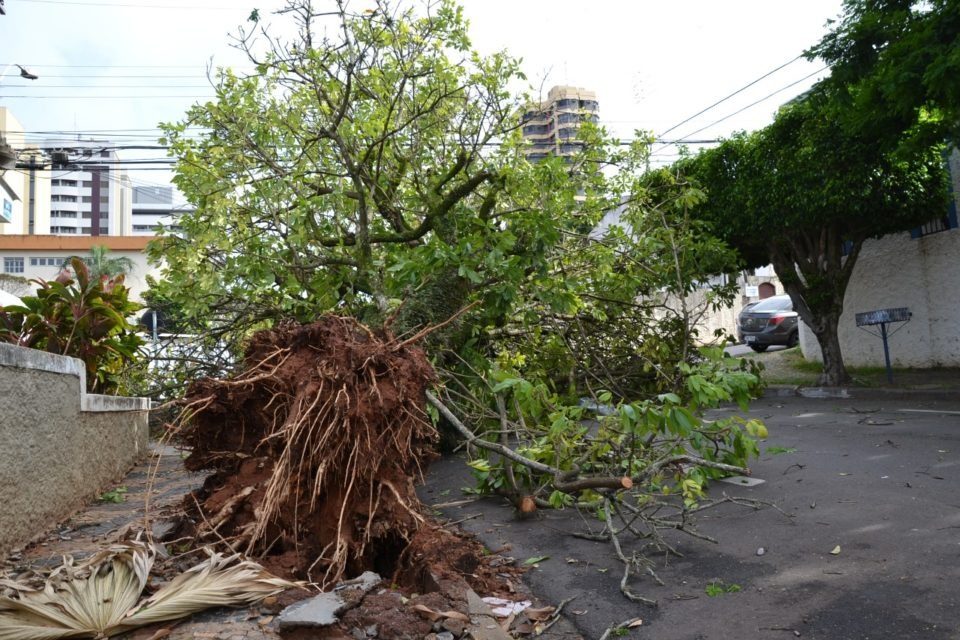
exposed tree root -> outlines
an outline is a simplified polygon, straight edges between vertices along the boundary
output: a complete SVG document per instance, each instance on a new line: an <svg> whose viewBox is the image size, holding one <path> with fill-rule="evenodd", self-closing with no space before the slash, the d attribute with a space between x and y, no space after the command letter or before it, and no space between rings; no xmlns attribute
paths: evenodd
<svg viewBox="0 0 960 640"><path fill-rule="evenodd" d="M351 319L329 316L307 326L287 324L253 336L242 372L228 380L205 379L192 384L183 402L187 412L177 434L193 450L186 461L187 468L216 470L196 499L199 507L193 532L197 537L230 542L231 546L262 558L278 570L327 585L374 565L393 562L424 521L413 485L432 456L437 433L424 413L424 389L435 377L426 355L409 340L400 341L387 334L379 335Z"/></svg>

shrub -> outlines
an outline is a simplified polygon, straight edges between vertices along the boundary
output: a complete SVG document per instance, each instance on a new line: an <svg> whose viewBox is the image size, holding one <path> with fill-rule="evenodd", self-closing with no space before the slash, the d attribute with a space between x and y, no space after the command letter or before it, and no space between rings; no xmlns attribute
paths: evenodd
<svg viewBox="0 0 960 640"><path fill-rule="evenodd" d="M23 306L0 307L0 341L80 359L85 365L88 391L100 393L119 393L119 377L124 368L138 357L138 351L143 342L127 319L141 307L129 299L129 289L123 285L123 276L91 278L89 270L80 258L71 258L69 263L73 273L62 272L54 282L35 280L39 287L35 296L23 296Z"/></svg>

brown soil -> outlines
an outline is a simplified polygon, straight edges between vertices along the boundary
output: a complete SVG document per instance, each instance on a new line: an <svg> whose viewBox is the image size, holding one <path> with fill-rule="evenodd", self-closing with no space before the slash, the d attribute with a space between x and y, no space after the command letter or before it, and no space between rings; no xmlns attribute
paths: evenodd
<svg viewBox="0 0 960 640"><path fill-rule="evenodd" d="M377 627L377 637L383 640L422 639L434 628L434 621L415 607L424 607L436 613L455 611L467 614L466 592L470 589L484 596L498 596L517 600L524 599L517 593L521 571L513 566L502 564L505 558L488 554L476 539L463 533L450 531L434 523L429 523L416 534L399 559L398 569L393 578L393 589L376 591L368 595L354 608L344 614L338 626L341 632ZM462 636L464 624L442 618L456 638Z"/></svg>
<svg viewBox="0 0 960 640"><path fill-rule="evenodd" d="M352 319L328 316L310 325L286 324L253 336L241 373L229 380L204 379L192 384L184 400L185 419L178 428L179 435L192 451L185 464L189 470L214 469L203 489L187 498L194 520L175 535L191 534L208 542L217 542L262 558L265 565L279 574L329 585L368 569L390 576L397 569L397 559L424 521L413 487L432 457L437 434L424 412L424 391L435 375L423 351L386 334L375 334Z"/></svg>

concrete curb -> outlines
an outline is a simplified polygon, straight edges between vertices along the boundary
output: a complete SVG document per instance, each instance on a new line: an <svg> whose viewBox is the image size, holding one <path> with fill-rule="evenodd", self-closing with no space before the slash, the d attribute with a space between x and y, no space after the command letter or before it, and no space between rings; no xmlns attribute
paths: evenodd
<svg viewBox="0 0 960 640"><path fill-rule="evenodd" d="M960 389L954 388L924 389L918 389L891 387L805 387L798 385L769 385L764 389L762 397L766 398L789 397L802 397L810 399L900 399L955 400L960 399Z"/></svg>

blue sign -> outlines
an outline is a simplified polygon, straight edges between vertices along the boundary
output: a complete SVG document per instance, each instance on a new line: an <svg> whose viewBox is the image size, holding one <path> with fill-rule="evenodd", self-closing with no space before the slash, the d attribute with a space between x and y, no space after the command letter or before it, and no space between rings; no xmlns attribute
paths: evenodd
<svg viewBox="0 0 960 640"><path fill-rule="evenodd" d="M3 204L3 212L0 216L0 222L4 223L8 223L12 222L12 203L10 200L4 199Z"/></svg>

